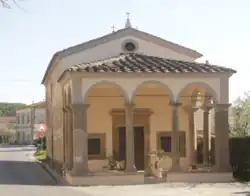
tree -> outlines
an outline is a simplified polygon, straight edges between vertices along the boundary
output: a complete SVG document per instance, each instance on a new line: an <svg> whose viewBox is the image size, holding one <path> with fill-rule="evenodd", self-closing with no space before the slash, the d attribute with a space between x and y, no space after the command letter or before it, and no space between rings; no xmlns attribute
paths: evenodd
<svg viewBox="0 0 250 196"><path fill-rule="evenodd" d="M19 0L0 0L0 5L1 3L2 7L11 9L9 8L11 8L13 4L17 6L18 7L20 7L18 3L18 1L21 1Z"/></svg>
<svg viewBox="0 0 250 196"><path fill-rule="evenodd" d="M232 114L230 124L230 131L232 136L236 136L240 137L249 136L250 134L250 92L246 92L243 97L239 97L235 102L232 107Z"/></svg>
<svg viewBox="0 0 250 196"><path fill-rule="evenodd" d="M19 103L12 103L0 102L0 116L14 116L16 115L16 111L17 109L25 106L25 104Z"/></svg>

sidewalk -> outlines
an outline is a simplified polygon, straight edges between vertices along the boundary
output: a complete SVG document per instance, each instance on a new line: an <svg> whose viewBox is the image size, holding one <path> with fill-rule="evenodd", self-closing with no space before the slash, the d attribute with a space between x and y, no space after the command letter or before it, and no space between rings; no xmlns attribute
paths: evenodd
<svg viewBox="0 0 250 196"><path fill-rule="evenodd" d="M61 176L55 171L49 167L46 163L40 162L39 163L44 170L56 181L57 185L62 186L69 186L68 182Z"/></svg>
<svg viewBox="0 0 250 196"><path fill-rule="evenodd" d="M50 176L56 183L57 185L64 186L68 185L68 184L64 179L64 178L51 169L47 164L40 161L37 161L34 155L35 151L36 150L29 152L26 154L28 158L29 161L39 164Z"/></svg>
<svg viewBox="0 0 250 196"><path fill-rule="evenodd" d="M34 155L35 151L31 151L27 153L28 160L32 162L36 162L35 156Z"/></svg>

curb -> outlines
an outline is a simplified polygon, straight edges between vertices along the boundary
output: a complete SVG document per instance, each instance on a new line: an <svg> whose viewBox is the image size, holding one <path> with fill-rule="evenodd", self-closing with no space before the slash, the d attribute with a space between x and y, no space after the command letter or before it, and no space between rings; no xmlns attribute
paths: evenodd
<svg viewBox="0 0 250 196"><path fill-rule="evenodd" d="M61 176L54 171L45 163L38 161L40 162L38 162L43 169L47 172L56 183L56 185L63 186L69 186L69 183Z"/></svg>

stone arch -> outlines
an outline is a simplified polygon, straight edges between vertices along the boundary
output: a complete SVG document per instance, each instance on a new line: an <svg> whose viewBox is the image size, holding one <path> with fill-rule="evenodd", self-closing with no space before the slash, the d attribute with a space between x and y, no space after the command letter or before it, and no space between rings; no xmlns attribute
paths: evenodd
<svg viewBox="0 0 250 196"><path fill-rule="evenodd" d="M121 91L126 102L130 101L129 100L128 94L127 93L122 86L121 86L115 82L114 82L107 80L101 80L103 81L99 81L89 87L88 88L85 93L84 96L83 100L85 104L87 100L89 96L89 95L94 88L101 84L109 84L115 87L120 90L120 93Z"/></svg>
<svg viewBox="0 0 250 196"><path fill-rule="evenodd" d="M169 96L169 100L173 100L172 101L174 100L174 95L172 91L168 86L169 85L167 85L160 81L156 80L149 80L145 81L136 86L136 88L132 91L131 98L131 102L134 98L134 95L135 97L137 91L142 87L147 84L155 84L163 88L167 92Z"/></svg>
<svg viewBox="0 0 250 196"><path fill-rule="evenodd" d="M217 102L218 104L218 96L214 89L208 84L204 82L191 82L193 83L189 83L182 88L177 95L177 101L180 101L181 94L187 89L192 87L194 86L198 86L205 89L206 91L206 93L210 94L213 98L216 104Z"/></svg>

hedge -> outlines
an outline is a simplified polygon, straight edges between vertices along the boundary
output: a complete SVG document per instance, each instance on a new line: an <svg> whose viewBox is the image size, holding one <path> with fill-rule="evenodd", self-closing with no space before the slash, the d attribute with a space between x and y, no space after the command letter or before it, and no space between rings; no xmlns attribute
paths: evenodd
<svg viewBox="0 0 250 196"><path fill-rule="evenodd" d="M235 178L242 181L250 181L250 137L232 137L234 138L230 138L229 142L230 154L230 159L231 165L233 169L233 173ZM197 145L197 162L202 165L203 159L203 143L202 138L198 138ZM215 164L215 142L213 137L211 140L210 163Z"/></svg>
<svg viewBox="0 0 250 196"><path fill-rule="evenodd" d="M230 144L229 142L230 148L230 160L233 170L234 177L241 181L250 181L250 137L234 137L230 139Z"/></svg>

